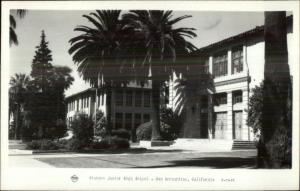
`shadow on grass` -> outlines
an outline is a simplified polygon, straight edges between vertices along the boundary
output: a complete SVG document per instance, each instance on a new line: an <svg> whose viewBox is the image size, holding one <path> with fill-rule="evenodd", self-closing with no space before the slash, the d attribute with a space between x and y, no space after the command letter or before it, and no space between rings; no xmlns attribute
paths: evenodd
<svg viewBox="0 0 300 191"><path fill-rule="evenodd" d="M152 153L172 153L184 151L179 149L169 150L152 149L140 148L129 148L127 149L112 149L94 150L82 150L77 152L77 153L92 154L135 154Z"/></svg>
<svg viewBox="0 0 300 191"><path fill-rule="evenodd" d="M256 167L256 157L249 157L245 158L237 157L205 157L201 158L196 158L184 160L164 161L170 164L166 165L149 166L145 167L134 167L137 168L160 168L181 167L204 167L216 169L238 168L246 168L255 169Z"/></svg>

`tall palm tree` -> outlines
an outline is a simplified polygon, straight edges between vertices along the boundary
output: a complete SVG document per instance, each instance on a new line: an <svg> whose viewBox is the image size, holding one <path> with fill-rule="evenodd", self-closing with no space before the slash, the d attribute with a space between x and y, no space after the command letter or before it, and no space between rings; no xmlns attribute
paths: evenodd
<svg viewBox="0 0 300 191"><path fill-rule="evenodd" d="M15 18L15 16L18 16L19 18L23 18L25 15L27 11L23 9L17 9L16 11L12 10L16 13L11 13L10 16L10 29L9 27L10 33L9 37L10 47L13 44L18 45L18 40L17 35L15 31L15 30L17 26Z"/></svg>
<svg viewBox="0 0 300 191"><path fill-rule="evenodd" d="M271 12L265 12L265 29L264 33L265 41L265 59L264 76L265 78L263 88L262 124L260 142L260 146L258 149L258 158L262 159L258 165L261 167L276 168L286 166L291 167L291 139L292 135L291 118L291 104L289 104L291 101L292 88L291 84L290 71L288 63L286 16L286 11L273 11Z"/></svg>
<svg viewBox="0 0 300 191"><path fill-rule="evenodd" d="M15 76L11 77L10 81L9 98L9 104L10 108L9 109L10 114L12 114L14 115L15 125L15 139L18 139L20 134L20 132L19 125L20 125L19 121L21 109L23 106L24 102L26 98L27 88L29 84L29 80L30 80L29 76L28 76L24 74L15 74Z"/></svg>
<svg viewBox="0 0 300 191"><path fill-rule="evenodd" d="M189 52L195 49L194 45L185 39L185 37L190 38L196 37L196 35L193 28L173 28L179 21L192 16L186 15L177 18L173 18L172 11L137 10L133 10L128 13L123 15L124 28L131 30L134 34L133 45L131 51L135 53L139 50L137 57L141 60L135 63L136 80L144 82L143 81L151 80L152 84L152 92L153 114L152 122L153 126L152 133L152 140L157 140L161 139L160 132L160 124L159 120L160 114L160 90L164 82L168 80L174 69L177 71L175 65L176 58L187 52Z"/></svg>
<svg viewBox="0 0 300 191"><path fill-rule="evenodd" d="M120 64L117 60L120 54L121 47L120 49L123 33L120 17L121 11L119 10L98 10L87 15L82 15L92 23L93 27L85 26L81 25L76 27L74 30L82 33L80 35L70 39L71 46L68 53L71 54L74 62L78 65L78 71L85 81L88 81L94 87L98 88L101 86L105 87L107 99L106 100L108 128L110 128L111 118L111 98L112 92L111 88L115 85L121 84L124 80L120 78Z"/></svg>
<svg viewBox="0 0 300 191"><path fill-rule="evenodd" d="M189 65L181 66L186 68L182 69L182 73L181 77L176 79L174 88L176 92L175 99L175 113L177 113L184 116L183 130L182 135L185 137L192 137L199 138L199 136L204 138L206 133L200 135L195 134L193 128L199 129L198 122L200 115L200 110L202 106L207 104L206 100L201 101L201 96L205 96L209 94L209 92L214 92L214 85L211 74L209 74L208 70L208 66L206 60L207 56L200 56L196 53L190 53L185 60ZM201 127L204 132L204 127Z"/></svg>

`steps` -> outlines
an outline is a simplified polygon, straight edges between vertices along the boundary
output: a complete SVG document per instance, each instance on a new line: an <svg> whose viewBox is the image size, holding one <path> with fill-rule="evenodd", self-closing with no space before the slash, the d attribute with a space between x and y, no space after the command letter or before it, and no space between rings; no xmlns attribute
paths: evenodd
<svg viewBox="0 0 300 191"><path fill-rule="evenodd" d="M234 140L232 147L232 150L249 150L256 149L255 142L253 141L248 141L238 140Z"/></svg>
<svg viewBox="0 0 300 191"><path fill-rule="evenodd" d="M181 138L176 140L175 139L174 145L173 143L170 147L178 149L187 150L194 150L204 152L215 152L230 151L232 147L233 143L233 141L232 140L204 139L187 139Z"/></svg>

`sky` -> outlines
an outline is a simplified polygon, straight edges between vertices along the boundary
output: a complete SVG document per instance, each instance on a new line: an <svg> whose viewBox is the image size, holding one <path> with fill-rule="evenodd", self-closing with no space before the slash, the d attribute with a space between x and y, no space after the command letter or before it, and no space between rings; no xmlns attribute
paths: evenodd
<svg viewBox="0 0 300 191"><path fill-rule="evenodd" d="M29 10L25 17L22 19L17 19L17 25L16 32L18 36L19 46L12 45L10 48L9 62L9 75L12 76L16 73L23 73L30 74L32 61L35 54L36 46L38 46L40 42L41 31L45 30L46 39L49 43L49 49L52 50L53 65L61 65L70 67L72 70L72 74L75 79L72 86L65 92L66 96L70 95L88 88L89 84L84 82L80 77L77 71L77 66L73 63L72 58L68 53L68 49L70 48L69 40L73 37L78 36L80 33L72 31L77 25L90 25L85 17L81 16L93 12L93 10L89 11L54 11L56 10L47 11ZM174 27L191 27L196 29L197 37L189 40L197 47L200 48L229 37L251 29L257 26L263 25L264 21L264 12L225 12L185 11L174 11L172 16L177 17L184 15L191 15L192 17L181 21Z"/></svg>

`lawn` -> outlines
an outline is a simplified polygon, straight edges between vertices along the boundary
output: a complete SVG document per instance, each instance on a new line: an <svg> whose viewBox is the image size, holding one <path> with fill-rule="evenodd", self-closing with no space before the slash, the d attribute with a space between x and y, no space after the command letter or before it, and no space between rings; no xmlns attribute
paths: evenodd
<svg viewBox="0 0 300 191"><path fill-rule="evenodd" d="M213 153L187 152L152 152L139 153L106 154L97 154L92 155L90 154L84 155L68 154L71 156L57 157L50 157L36 158L37 160L59 168L160 168L183 167L219 169L224 168L255 168L255 164L256 150L250 150L248 151L215 152Z"/></svg>

